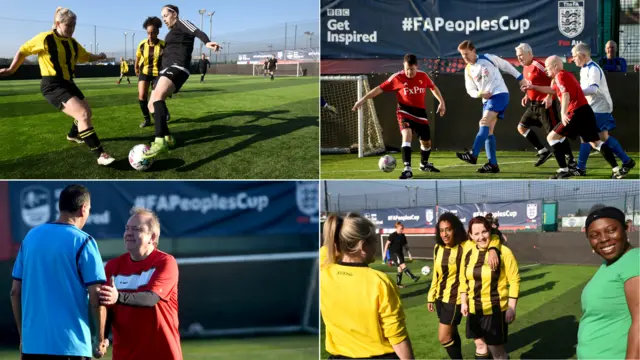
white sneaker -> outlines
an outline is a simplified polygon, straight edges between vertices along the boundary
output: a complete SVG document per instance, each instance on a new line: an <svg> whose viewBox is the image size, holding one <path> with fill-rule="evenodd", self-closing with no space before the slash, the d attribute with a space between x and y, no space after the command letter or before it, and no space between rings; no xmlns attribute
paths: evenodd
<svg viewBox="0 0 640 360"><path fill-rule="evenodd" d="M105 152L100 155L100 156L97 160L98 164L104 166L105 166L109 165L115 161L115 158L114 158L107 153Z"/></svg>

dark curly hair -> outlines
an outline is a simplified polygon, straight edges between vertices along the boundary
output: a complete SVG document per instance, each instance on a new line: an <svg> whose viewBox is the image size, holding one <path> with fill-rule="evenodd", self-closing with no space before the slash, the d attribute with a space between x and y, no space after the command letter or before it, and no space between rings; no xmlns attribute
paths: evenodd
<svg viewBox="0 0 640 360"><path fill-rule="evenodd" d="M450 223L453 229L454 234L453 236L454 244L457 245L461 243L467 239L467 234L463 224L458 217L454 214L450 212L445 212L439 216L436 226L436 243L441 246L445 246L445 244L441 237L440 232L440 224L442 221L446 221Z"/></svg>
<svg viewBox="0 0 640 360"><path fill-rule="evenodd" d="M154 17L149 17L144 21L143 25L143 29L145 29L149 26L151 25L159 29L162 27L162 22L160 18L153 16Z"/></svg>

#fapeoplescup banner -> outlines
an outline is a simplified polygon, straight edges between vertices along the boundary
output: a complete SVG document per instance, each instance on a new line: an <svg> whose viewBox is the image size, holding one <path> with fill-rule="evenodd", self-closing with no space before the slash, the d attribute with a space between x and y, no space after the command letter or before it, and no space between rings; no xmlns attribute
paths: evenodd
<svg viewBox="0 0 640 360"><path fill-rule="evenodd" d="M103 181L89 182L35 182L9 182L9 205L12 238L16 242L20 242L31 228L57 219L59 196L64 187L72 183L78 183L87 187L91 194L91 213L84 230L97 239L121 238L132 207L142 207L154 210L160 219L162 237L203 237L233 235L269 235L318 232L318 181L261 182L155 182L151 181L137 182L107 182Z"/></svg>
<svg viewBox="0 0 640 360"><path fill-rule="evenodd" d="M389 233L394 231L395 223L399 221L403 223L406 233L433 233L439 216L446 212L453 212L466 227L471 219L476 216L484 216L488 213L492 213L499 221L501 229L510 229L514 230L535 229L542 225L542 200L495 203L482 203L447 205L439 205L435 207L395 208L362 211L361 213L375 224L381 233Z"/></svg>
<svg viewBox="0 0 640 360"><path fill-rule="evenodd" d="M472 40L480 53L489 53L504 57L515 58L515 47L522 43L528 43L536 56L569 55L572 46L581 42L590 44L593 55L597 55L597 21L598 1L522 0L500 1L445 0L321 0L321 33L322 59L400 58L407 53L417 54L418 58L458 57L457 45L465 40Z"/></svg>

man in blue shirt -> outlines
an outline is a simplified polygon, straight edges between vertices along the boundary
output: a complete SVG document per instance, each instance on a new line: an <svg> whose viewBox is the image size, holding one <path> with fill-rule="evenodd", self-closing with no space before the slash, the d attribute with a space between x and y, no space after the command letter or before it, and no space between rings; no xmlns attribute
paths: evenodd
<svg viewBox="0 0 640 360"><path fill-rule="evenodd" d="M621 57L616 57L617 47L616 41L610 40L606 44L606 56L600 59L599 64L602 69L609 72L627 72L627 67L626 60Z"/></svg>
<svg viewBox="0 0 640 360"><path fill-rule="evenodd" d="M99 293L100 285L106 282L103 264L96 242L91 236L81 230L89 217L91 205L89 191L82 185L69 185L61 192L59 202L60 217L55 221L38 226L29 231L22 243L13 270L13 282L11 292L12 307L21 339L22 360L49 358L62 356L66 359L89 359L93 356L102 357L106 352L108 341L104 337L104 330L106 319L106 308L99 303ZM89 315L90 309L97 338L96 348L92 349Z"/></svg>

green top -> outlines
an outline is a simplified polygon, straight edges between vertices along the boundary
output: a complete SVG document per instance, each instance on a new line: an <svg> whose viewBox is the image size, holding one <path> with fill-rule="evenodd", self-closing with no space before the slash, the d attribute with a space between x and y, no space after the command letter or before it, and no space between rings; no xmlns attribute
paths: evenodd
<svg viewBox="0 0 640 360"><path fill-rule="evenodd" d="M578 359L624 359L626 354L629 329L631 325L631 317L624 290L624 283L629 279L640 275L640 249L634 247L609 267L604 262L582 291L581 301L583 314L579 324L577 354Z"/></svg>

